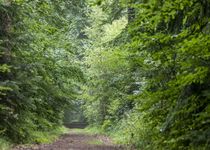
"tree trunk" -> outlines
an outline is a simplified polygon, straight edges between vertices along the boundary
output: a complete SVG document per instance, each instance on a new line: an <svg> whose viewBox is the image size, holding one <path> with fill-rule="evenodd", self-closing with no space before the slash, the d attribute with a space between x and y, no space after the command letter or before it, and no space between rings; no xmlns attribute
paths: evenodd
<svg viewBox="0 0 210 150"><path fill-rule="evenodd" d="M5 64L10 65L11 63L11 45L10 38L11 26L12 22L10 14L11 13L10 11L11 3L10 1L6 1L2 4L0 4L1 5L0 12L0 41L1 39L0 46L0 63L1 65ZM3 74L5 75L1 75L1 80L7 79L8 79L9 75Z"/></svg>
<svg viewBox="0 0 210 150"><path fill-rule="evenodd" d="M0 28L0 39L2 40L0 48L1 48L1 52L2 54L0 62L2 64L6 63L4 64L10 63L11 59L11 47L10 36L11 26L12 22L11 17L9 13L9 7L11 7L11 2L9 1L7 1L3 6L4 9L0 9L0 23L1 21Z"/></svg>
<svg viewBox="0 0 210 150"><path fill-rule="evenodd" d="M128 16L128 23L132 22L134 20L135 16L135 10L132 5L133 5L135 0L129 0L127 8Z"/></svg>

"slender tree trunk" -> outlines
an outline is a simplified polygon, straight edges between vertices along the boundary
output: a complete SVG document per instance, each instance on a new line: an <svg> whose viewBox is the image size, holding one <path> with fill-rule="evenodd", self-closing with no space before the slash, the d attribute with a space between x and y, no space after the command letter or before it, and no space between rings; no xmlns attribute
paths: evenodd
<svg viewBox="0 0 210 150"><path fill-rule="evenodd" d="M9 1L5 1L4 4L1 4L4 9L0 9L0 41L1 39L0 48L0 64L11 64L11 39L10 41L11 35L11 26L12 22L9 9L10 9L11 5L11 2ZM9 75L1 75L1 80L3 76L3 79L8 79Z"/></svg>
<svg viewBox="0 0 210 150"><path fill-rule="evenodd" d="M10 1L6 1L3 6L6 9L1 9L0 12L0 37L2 41L1 46L1 52L3 53L2 56L1 63L10 63L11 59L11 47L10 36L12 20L10 14L9 15L10 11L9 13L9 7L11 7L11 3Z"/></svg>
<svg viewBox="0 0 210 150"><path fill-rule="evenodd" d="M133 5L135 0L129 0L127 8L128 16L128 23L132 22L134 20L135 16L135 10L132 5Z"/></svg>

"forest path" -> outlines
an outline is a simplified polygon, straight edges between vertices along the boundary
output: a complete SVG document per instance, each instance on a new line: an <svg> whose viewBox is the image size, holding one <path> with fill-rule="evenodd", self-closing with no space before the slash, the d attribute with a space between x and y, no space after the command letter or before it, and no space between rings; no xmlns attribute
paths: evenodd
<svg viewBox="0 0 210 150"><path fill-rule="evenodd" d="M84 132L79 132L76 130L71 130L70 133L63 135L57 140L53 143L51 144L47 144L35 145L28 147L23 146L19 146L13 149L14 150L122 150L124 149L120 146L113 144L109 138L105 136L101 135L91 135Z"/></svg>

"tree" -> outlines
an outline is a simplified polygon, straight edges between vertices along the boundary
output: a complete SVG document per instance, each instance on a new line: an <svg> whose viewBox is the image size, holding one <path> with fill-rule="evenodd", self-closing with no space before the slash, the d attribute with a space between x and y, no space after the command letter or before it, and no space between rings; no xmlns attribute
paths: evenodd
<svg viewBox="0 0 210 150"><path fill-rule="evenodd" d="M0 104L1 122L0 124L1 130L0 134L10 138L14 142L32 142L30 141L40 142L41 140L38 133L43 132L47 132L58 127L62 126L63 113L67 106L71 106L77 92L75 89L77 88L76 82L80 82L82 79L82 73L76 61L77 59L72 45L70 40L76 38L72 36L69 36L71 32L75 28L68 15L70 5L69 1L46 1L12 1L9 5L5 5L2 1L1 6L1 19L5 22L1 22L2 35L3 41L2 46L7 53L1 54L4 59L1 63L1 100ZM77 6L75 4L74 10Z"/></svg>
<svg viewBox="0 0 210 150"><path fill-rule="evenodd" d="M123 2L128 7L128 23L127 28L117 36L113 37L109 42L103 42L104 31L100 27L104 27L106 20L90 29L91 33L95 33L94 44L101 42L94 52L94 47L90 48L93 53L88 52L89 63L88 70L95 74L90 85L92 91L89 96L92 97L92 101L87 104L88 116L91 116L91 112L95 114L95 109L90 111L90 108L99 108L98 113L103 110L102 127L112 127L111 131L119 130L120 133L125 135L125 142L135 145L139 148L150 149L208 149L209 145L208 136L209 96L206 94L209 89L209 82L208 78L209 72L208 62L209 48L208 44L209 38L209 16L208 12L209 8L209 1L191 1L187 0L183 1L166 1L151 0L138 2L129 1L129 3ZM114 1L108 1L104 2L100 1L97 5L102 11L106 12L105 5ZM129 108L121 114L117 113L127 106ZM118 56L126 57L126 61L120 61ZM116 75L120 80L120 82L114 82ZM127 70L120 70L122 64ZM94 18L102 19L99 15L95 15ZM100 108L100 98L104 107ZM118 72L113 71L113 66L117 68ZM120 92L126 94L121 98ZM92 114L92 120L97 119ZM124 87L129 87L126 91ZM116 118L110 122L111 118ZM128 78L133 80L126 80Z"/></svg>

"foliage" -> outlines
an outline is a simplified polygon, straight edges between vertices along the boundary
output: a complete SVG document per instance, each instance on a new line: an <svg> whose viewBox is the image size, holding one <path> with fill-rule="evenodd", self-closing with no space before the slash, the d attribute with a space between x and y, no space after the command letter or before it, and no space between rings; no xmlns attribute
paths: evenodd
<svg viewBox="0 0 210 150"><path fill-rule="evenodd" d="M86 100L84 106L86 115L90 123L103 124L106 115L108 115L108 108L113 99L119 99L119 96L123 95L125 90L124 88L120 89L121 83L123 86L123 78L125 78L129 75L123 74L129 70L128 65L129 64L125 61L127 53L122 51L117 47L110 47L109 43L119 35L127 25L127 21L124 16L110 23L108 21L107 13L103 9L98 6L93 6L89 16L90 18L90 26L85 29L85 33L87 34L88 38L86 42L88 46L85 51L85 59L84 63L87 67L86 74L88 82L83 88L84 93L82 98Z"/></svg>
<svg viewBox="0 0 210 150"><path fill-rule="evenodd" d="M100 128L101 132L109 133L125 144L148 150L157 149L210 149L209 140L209 118L210 114L209 99L210 82L209 77L210 71L209 67L210 31L210 4L209 0L198 1L194 0L138 0L88 0L84 1L80 0L69 1L65 0L45 0L41 1L19 0L12 1L0 1L0 121L0 135L7 137L14 142L29 142L33 141L44 142L45 133L62 125L64 110L68 108L65 120L77 118L84 114L90 125Z"/></svg>
<svg viewBox="0 0 210 150"><path fill-rule="evenodd" d="M1 41L1 56L0 69L1 73L0 82L0 121L0 134L8 137L14 142L22 143L38 141L42 142L42 138L38 138L40 134L50 131L62 125L63 115L64 110L71 105L77 93L77 87L76 82L79 82L83 80L82 73L77 62L76 54L70 40L77 37L70 34L75 28L70 16L67 15L76 11L74 10L83 6L74 5L74 9L69 9L72 4L67 1L44 1L19 1L3 2L0 3L1 19L1 33L0 37Z"/></svg>
<svg viewBox="0 0 210 150"><path fill-rule="evenodd" d="M56 140L58 136L60 136L61 135L69 132L69 130L63 127L58 127L60 128L56 128L51 131L45 132L36 131L34 132L33 133L34 138L33 141L38 144L39 143L50 143Z"/></svg>
<svg viewBox="0 0 210 150"><path fill-rule="evenodd" d="M0 149L3 150L9 150L11 147L11 141L10 143L7 139L3 138L0 138Z"/></svg>
<svg viewBox="0 0 210 150"><path fill-rule="evenodd" d="M89 40L94 42L89 53L86 54L89 62L87 66L88 77L94 76L88 79L89 86L85 88L84 98L86 99L86 114L90 123L100 123L102 130L119 133L125 135L123 142L135 146L140 149L209 149L209 78L209 11L210 1L191 1L187 0L165 1L154 0L142 1L137 1L133 0L128 3L123 3L127 5L128 27L124 26L123 30L117 30L113 25L117 20L112 21L109 31L104 32L104 27L113 13L109 14L109 8L106 9L107 3L101 1L94 6L93 10L97 7L103 11L106 17L101 23L92 25L86 29L90 35ZM102 39L111 32L112 33L118 32L118 36L110 36L109 41L104 43ZM97 13L89 18L102 19L101 15ZM91 40L93 35L97 41ZM118 18L122 17L123 11L122 11ZM123 8L125 13L126 8Z"/></svg>

